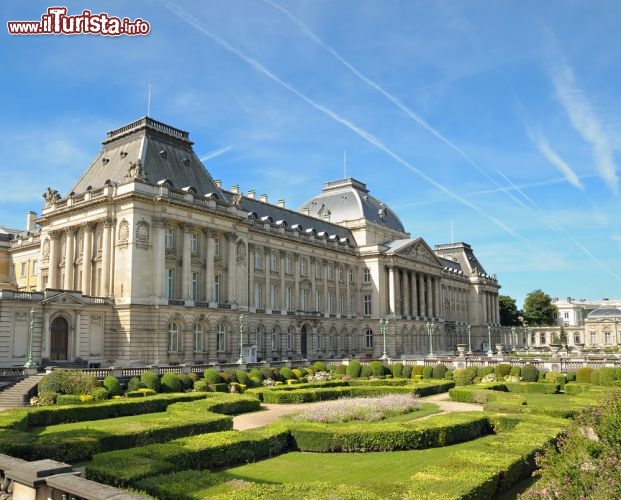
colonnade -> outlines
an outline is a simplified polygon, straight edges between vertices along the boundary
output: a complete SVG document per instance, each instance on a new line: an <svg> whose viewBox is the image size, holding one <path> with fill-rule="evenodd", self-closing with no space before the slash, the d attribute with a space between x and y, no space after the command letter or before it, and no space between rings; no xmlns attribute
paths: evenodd
<svg viewBox="0 0 621 500"><path fill-rule="evenodd" d="M440 288L440 277L429 273L401 268L394 266L388 266L388 304L389 314L399 317L438 318L443 316Z"/></svg>

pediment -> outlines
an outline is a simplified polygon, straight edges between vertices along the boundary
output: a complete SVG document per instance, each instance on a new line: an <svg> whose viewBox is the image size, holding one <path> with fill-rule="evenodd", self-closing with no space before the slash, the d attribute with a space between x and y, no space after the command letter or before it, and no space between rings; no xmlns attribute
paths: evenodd
<svg viewBox="0 0 621 500"><path fill-rule="evenodd" d="M42 302L42 304L58 304L67 306L84 305L85 303L83 299L77 297L75 293L67 292L61 292L46 298Z"/></svg>
<svg viewBox="0 0 621 500"><path fill-rule="evenodd" d="M428 245L420 238L419 238L394 251L393 255L409 259L434 265L443 265L438 258Z"/></svg>

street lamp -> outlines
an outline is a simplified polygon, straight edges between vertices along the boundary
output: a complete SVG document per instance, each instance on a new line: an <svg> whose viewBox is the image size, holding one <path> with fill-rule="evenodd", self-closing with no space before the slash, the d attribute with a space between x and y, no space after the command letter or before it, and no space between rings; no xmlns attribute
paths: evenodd
<svg viewBox="0 0 621 500"><path fill-rule="evenodd" d="M488 324L488 349L487 353L488 357L492 357L493 355L493 351L491 347L491 326L492 325Z"/></svg>
<svg viewBox="0 0 621 500"><path fill-rule="evenodd" d="M389 323L387 319L380 319L379 321L379 325L380 331L383 336L383 353L380 359L384 361L390 360L389 359L388 355L387 357L386 342L386 334L388 329Z"/></svg>
<svg viewBox="0 0 621 500"><path fill-rule="evenodd" d="M243 347L243 333L244 315L240 314L239 320L240 328L240 353L239 358L237 362L240 365L245 363Z"/></svg>
<svg viewBox="0 0 621 500"><path fill-rule="evenodd" d="M433 357L434 355L433 351L432 338L433 333L434 325L433 321L427 321L427 330L429 337L429 344L430 348L429 353L429 357Z"/></svg>
<svg viewBox="0 0 621 500"><path fill-rule="evenodd" d="M527 354L529 353L529 349L533 342L532 335L532 329L533 328L529 327L527 329L527 347L526 345L527 350Z"/></svg>
<svg viewBox="0 0 621 500"><path fill-rule="evenodd" d="M30 309L29 337L28 342L28 359L23 368L30 369L37 368L37 364L32 358L32 351L33 335L35 314L36 312L35 308Z"/></svg>
<svg viewBox="0 0 621 500"><path fill-rule="evenodd" d="M471 325L469 324L467 325L468 341L468 350L467 355L472 355L471 340Z"/></svg>

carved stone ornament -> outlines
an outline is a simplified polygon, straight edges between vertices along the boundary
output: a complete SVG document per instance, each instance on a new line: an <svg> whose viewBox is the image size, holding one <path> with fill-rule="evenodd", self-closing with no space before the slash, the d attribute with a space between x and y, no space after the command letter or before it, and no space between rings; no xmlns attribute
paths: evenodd
<svg viewBox="0 0 621 500"><path fill-rule="evenodd" d="M45 201L46 205L52 204L61 199L60 195L58 191L48 187L46 192L42 195Z"/></svg>
<svg viewBox="0 0 621 500"><path fill-rule="evenodd" d="M50 240L46 238L43 244L42 253L42 254L44 258L48 258L49 257L50 247Z"/></svg>
<svg viewBox="0 0 621 500"><path fill-rule="evenodd" d="M140 220L136 225L136 240L138 243L147 244L149 243L150 229L148 222L144 220Z"/></svg>
<svg viewBox="0 0 621 500"><path fill-rule="evenodd" d="M243 199L243 195L240 193L236 193L233 198L232 201L233 205L237 208L241 208L242 201Z"/></svg>
<svg viewBox="0 0 621 500"><path fill-rule="evenodd" d="M244 243L245 242L240 242L237 247L237 257L241 259L245 259L246 257L246 247Z"/></svg>
<svg viewBox="0 0 621 500"><path fill-rule="evenodd" d="M123 219L119 224L118 235L119 242L124 243L128 242L129 234L129 224L127 220Z"/></svg>

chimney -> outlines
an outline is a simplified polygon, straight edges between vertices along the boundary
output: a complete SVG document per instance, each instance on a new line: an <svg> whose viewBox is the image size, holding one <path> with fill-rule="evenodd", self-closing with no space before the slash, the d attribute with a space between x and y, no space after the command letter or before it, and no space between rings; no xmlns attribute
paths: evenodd
<svg viewBox="0 0 621 500"><path fill-rule="evenodd" d="M33 231L35 228L35 220L37 216L36 212L30 210L27 214L26 231Z"/></svg>
<svg viewBox="0 0 621 500"><path fill-rule="evenodd" d="M255 194L256 194L255 190L249 190L247 194L247 198L251 199L255 199Z"/></svg>
<svg viewBox="0 0 621 500"><path fill-rule="evenodd" d="M239 192L239 185L233 185L231 189L231 192L234 194L238 194Z"/></svg>
<svg viewBox="0 0 621 500"><path fill-rule="evenodd" d="M285 207L285 200L283 199L281 199L277 201L277 206L283 208Z"/></svg>
<svg viewBox="0 0 621 500"><path fill-rule="evenodd" d="M302 212L303 214L308 216L309 214L309 209L310 208L306 207L302 209Z"/></svg>
<svg viewBox="0 0 621 500"><path fill-rule="evenodd" d="M260 197L260 201L264 202L265 203L269 202L268 201L268 195L266 194L261 194Z"/></svg>
<svg viewBox="0 0 621 500"><path fill-rule="evenodd" d="M217 180L214 180L215 185L219 188L223 187L222 186L222 181L219 179L215 179Z"/></svg>

